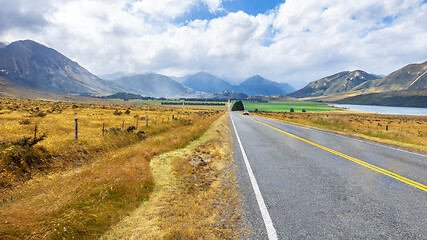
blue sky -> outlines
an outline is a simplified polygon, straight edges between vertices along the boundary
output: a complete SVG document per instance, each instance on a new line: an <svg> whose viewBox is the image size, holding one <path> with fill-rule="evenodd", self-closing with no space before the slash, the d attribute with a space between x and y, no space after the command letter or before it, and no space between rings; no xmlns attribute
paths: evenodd
<svg viewBox="0 0 427 240"><path fill-rule="evenodd" d="M280 0L263 1L261 0L234 0L230 1L226 1L222 2L222 6L224 9L224 11L220 11L215 13L211 13L207 7L202 7L198 6L193 8L192 11L179 18L181 20L187 21L191 21L196 19L205 20L205 19L210 20L218 17L227 15L230 12L235 12L242 11L248 14L253 15L263 14L274 9L279 5L286 1Z"/></svg>
<svg viewBox="0 0 427 240"><path fill-rule="evenodd" d="M44 0L43 5L36 1L20 0L0 0L0 13L0 42L11 42L22 39L32 39L57 50L96 74L105 74L119 71L135 73L155 72L167 75L180 76L206 71L235 83L257 74L279 82L287 82L296 87L302 87L309 82L342 71L359 69L374 74L386 75L408 64L424 62L427 58L427 0L297 0L277 1L245 0L93 0Z"/></svg>

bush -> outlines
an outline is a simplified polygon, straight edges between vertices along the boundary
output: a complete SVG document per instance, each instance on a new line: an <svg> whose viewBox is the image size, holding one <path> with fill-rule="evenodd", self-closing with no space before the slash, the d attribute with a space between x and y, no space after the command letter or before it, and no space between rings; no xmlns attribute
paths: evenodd
<svg viewBox="0 0 427 240"><path fill-rule="evenodd" d="M117 109L112 113L116 116L118 116L122 115L122 112L117 110Z"/></svg>
<svg viewBox="0 0 427 240"><path fill-rule="evenodd" d="M233 104L232 109L232 111L242 111L244 110L244 106L242 102L243 101L237 101Z"/></svg>
<svg viewBox="0 0 427 240"><path fill-rule="evenodd" d="M302 109L302 112L306 112L306 110L304 109Z"/></svg>
<svg viewBox="0 0 427 240"><path fill-rule="evenodd" d="M146 138L145 133L144 131L138 131L137 134L138 137L143 140Z"/></svg>
<svg viewBox="0 0 427 240"><path fill-rule="evenodd" d="M131 126L127 128L126 131L127 132L132 132L137 129L136 128L135 126Z"/></svg>
<svg viewBox="0 0 427 240"><path fill-rule="evenodd" d="M256 112L256 113L260 111L257 109L255 109L254 112Z"/></svg>
<svg viewBox="0 0 427 240"><path fill-rule="evenodd" d="M18 122L20 123L18 124L25 125L29 125L30 124L30 120L26 119Z"/></svg>
<svg viewBox="0 0 427 240"><path fill-rule="evenodd" d="M290 112L294 112L296 111L292 108L290 108Z"/></svg>

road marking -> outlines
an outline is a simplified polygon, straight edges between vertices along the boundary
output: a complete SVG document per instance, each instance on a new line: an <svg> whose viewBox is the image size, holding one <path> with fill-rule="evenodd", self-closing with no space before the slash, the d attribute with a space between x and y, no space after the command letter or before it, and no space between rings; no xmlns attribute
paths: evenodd
<svg viewBox="0 0 427 240"><path fill-rule="evenodd" d="M278 239L277 236L274 226L261 193L255 177L251 167L244 149L235 126L233 119L230 113L230 118L240 147L245 164L247 169L252 186L255 194L258 205L260 209L265 226L267 230L268 238L270 240L274 240Z"/></svg>
<svg viewBox="0 0 427 240"><path fill-rule="evenodd" d="M408 179L397 174L386 170L376 166L360 160L347 155L332 149L326 147L308 140L298 136L292 134L267 124L248 117L246 117L246 118L264 125L268 127L283 133L287 135L300 140L307 143L344 158L351 161L359 164L366 167L378 172L415 187L425 191L427 192L427 186L409 179Z"/></svg>
<svg viewBox="0 0 427 240"><path fill-rule="evenodd" d="M342 138L349 139L360 142L373 145L378 146L385 148L391 149L397 151L403 152L411 154L418 156L427 158L427 155L425 155L413 152L406 150L401 149L394 147L389 146L380 144L379 143L371 142L368 140L362 140L355 137L348 136L322 130L308 127L297 125L295 125L288 123L278 121L278 122L294 127L302 128L315 131L326 134L331 135ZM276 121L271 119L266 118L262 118L268 121ZM257 118L261 118L263 117L259 117Z"/></svg>

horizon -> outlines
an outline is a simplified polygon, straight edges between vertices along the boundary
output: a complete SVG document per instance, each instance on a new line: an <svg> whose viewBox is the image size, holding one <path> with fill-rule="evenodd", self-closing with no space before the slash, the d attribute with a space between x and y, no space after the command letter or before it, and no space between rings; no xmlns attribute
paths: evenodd
<svg viewBox="0 0 427 240"><path fill-rule="evenodd" d="M152 72L168 76L179 77L205 71L233 84L238 83L251 76L260 75L266 79L289 84L298 89L312 81L344 71L361 70L374 75L386 75L408 64L424 62L427 58L427 39L425 22L427 18L427 0L417 0L404 1L394 0L385 3L379 0L358 2L308 1L302 3L295 0L281 1L206 0L162 1L146 0L140 1L122 0L114 2L76 0L72 1L50 0L42 5L33 2L0 0L1 5L9 6L0 10L2 18L0 22L0 42L11 42L21 39L31 39L58 51L97 75L105 75L117 72L140 73Z"/></svg>

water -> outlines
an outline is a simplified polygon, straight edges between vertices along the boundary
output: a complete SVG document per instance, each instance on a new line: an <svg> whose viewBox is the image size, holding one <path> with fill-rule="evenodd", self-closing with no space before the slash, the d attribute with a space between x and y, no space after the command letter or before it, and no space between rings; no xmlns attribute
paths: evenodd
<svg viewBox="0 0 427 240"><path fill-rule="evenodd" d="M382 114L408 115L427 116L427 108L423 108L401 107L394 107L384 106L362 105L340 104L335 104L332 106L343 108L354 111L366 112L370 112Z"/></svg>

